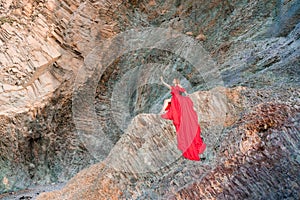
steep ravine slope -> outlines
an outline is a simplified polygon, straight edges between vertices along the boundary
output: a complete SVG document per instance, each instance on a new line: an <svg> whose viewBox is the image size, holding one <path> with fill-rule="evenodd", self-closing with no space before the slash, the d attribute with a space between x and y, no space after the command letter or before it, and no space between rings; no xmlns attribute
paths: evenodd
<svg viewBox="0 0 300 200"><path fill-rule="evenodd" d="M217 88L210 92L195 92L190 97L197 102L206 102L204 107L201 103L194 105L200 116L205 116L199 121L203 126L202 136L208 145L207 150L204 155L206 159L199 162L189 161L182 158L176 147L176 135L171 124L161 119L159 115L151 114L141 114L134 118L127 130L104 161L84 170L70 180L62 190L54 192L41 194L37 199L153 199L208 199L219 198L223 199L238 198L266 198L279 199L286 198L297 199L299 195L299 143L300 139L297 124L299 120L299 107L293 98L299 95L299 90L282 91L275 95L270 95L270 91L250 89L240 87L232 89ZM224 110L228 111L226 120L214 121ZM214 128L220 126L224 126L224 131L219 131ZM260 100L255 99L254 94L262 96ZM277 100L278 95L283 102ZM223 94L221 99L218 94Z"/></svg>
<svg viewBox="0 0 300 200"><path fill-rule="evenodd" d="M78 137L72 117L72 93L74 80L78 69L82 64L84 54L88 53L90 49L89 45L94 45L93 37L96 41L98 36L104 39L113 35L112 27L99 18L93 23L92 14L100 15L96 10L100 11L89 2L85 3L78 1L38 1L31 0L27 1L1 1L0 58L1 56L0 91L1 106L0 113L0 150L0 169L0 192L13 191L26 188L31 185L64 182L74 175L83 168L96 161L86 149ZM99 5L104 13L107 8L103 4ZM91 31L89 36L84 40L87 31ZM83 16L82 12L88 12L89 16ZM72 39L70 34L77 38ZM74 19L77 24L73 26ZM75 40L82 43L78 45ZM83 24L78 24L79 20Z"/></svg>
<svg viewBox="0 0 300 200"><path fill-rule="evenodd" d="M241 100L226 104L223 108L231 113L225 123L216 128L211 126L216 118L205 114L203 110L208 105L217 106L211 96L203 98L212 91L202 80L190 76L193 72L193 66L177 58L172 53L154 49L150 51L143 49L123 55L110 65L99 80L95 95L95 105L99 122L115 145L109 147L112 151L104 163L94 165L79 174L60 192L44 194L40 197L63 199L63 192L67 196L88 198L88 194L95 198L101 194L130 198L193 198L197 196L227 198L234 195L241 198L253 197L292 198L299 196L299 124L299 60L300 4L299 0L285 1L245 1L241 0L211 1L150 0L132 1L91 1L71 0L13 1L0 1L0 59L0 135L0 192L15 191L31 185L64 182L72 177L82 169L99 161L95 159L78 136L72 113L72 101L74 85L78 71L93 48L100 45L107 39L132 28L159 27L174 29L195 39L204 47L215 61L224 84L227 88L244 86L231 89L219 89L229 100L231 93L239 93L236 97ZM194 101L198 106L199 114L204 136L209 144L205 162L195 163L180 159L167 160L168 165L153 173L139 175L118 172L112 168L110 162L115 163L119 155L118 150L125 149L127 132L118 128L111 115L115 83L122 79L125 72L137 66L144 65L155 62L159 66L178 66L174 69L189 83L189 91L194 92ZM156 124L149 133L149 137L157 131L174 138L170 123L165 123L152 113L157 112L167 93L160 85L144 85L142 89L137 90L131 81L133 94L129 102L132 134L137 134L147 126L138 120ZM174 149L174 155L178 155L174 141L167 137L164 142ZM71 187L82 186L86 182L86 192L76 193ZM149 147L153 146L163 138L159 137L154 140L147 140ZM228 105L236 108L232 112ZM247 183L254 186L243 187ZM165 126L167 131L160 130ZM167 79L171 81L172 74Z"/></svg>

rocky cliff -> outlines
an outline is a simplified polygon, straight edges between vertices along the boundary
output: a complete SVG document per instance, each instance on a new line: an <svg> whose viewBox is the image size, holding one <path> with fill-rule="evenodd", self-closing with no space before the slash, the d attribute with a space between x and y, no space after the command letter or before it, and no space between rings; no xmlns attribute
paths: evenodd
<svg viewBox="0 0 300 200"><path fill-rule="evenodd" d="M50 0L38 1L34 0L18 1L0 1L0 101L0 189L1 193L23 189L29 186L53 183L64 182L75 176L61 191L42 194L38 199L116 199L120 198L141 199L193 199L197 198L210 199L250 198L299 199L300 176L299 129L300 1L257 1L229 0L223 1L165 0L113 1ZM173 77L180 77L191 95L198 113L203 137L208 146L201 162L192 162L181 158L176 146L176 134L171 123L163 120L157 115L164 99L168 97L168 91L159 84L159 75L163 75L170 83Z"/></svg>
<svg viewBox="0 0 300 200"><path fill-rule="evenodd" d="M56 192L41 194L38 199L158 199L207 199L218 198L222 199L241 198L272 198L276 199L287 198L297 198L299 185L299 156L297 152L299 148L299 139L297 123L298 106L288 100L291 95L279 94L285 104L271 100L278 97L268 95L265 90L260 91L246 88L237 88L233 89L217 88L218 93L223 93L225 98L219 98L211 92L197 92L191 96L194 101L207 102L205 107L199 104L195 107L199 114L205 117L200 121L203 130L202 135L208 145L204 160L196 162L183 159L176 148L176 136L172 127L158 116L160 115L146 114L138 115L132 122L125 133L112 150L104 162L95 165L82 171L77 175L61 190ZM218 121L214 121L216 115L221 113L225 109L231 110L222 124ZM257 100L254 94L259 94L271 101ZM220 125L224 128L221 132L215 129Z"/></svg>

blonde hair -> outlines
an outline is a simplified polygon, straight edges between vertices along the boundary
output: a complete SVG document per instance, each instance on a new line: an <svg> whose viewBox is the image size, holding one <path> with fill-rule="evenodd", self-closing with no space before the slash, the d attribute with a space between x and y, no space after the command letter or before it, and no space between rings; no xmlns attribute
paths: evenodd
<svg viewBox="0 0 300 200"><path fill-rule="evenodd" d="M179 84L178 85L180 84L180 80L178 78L174 78L175 82L175 84Z"/></svg>

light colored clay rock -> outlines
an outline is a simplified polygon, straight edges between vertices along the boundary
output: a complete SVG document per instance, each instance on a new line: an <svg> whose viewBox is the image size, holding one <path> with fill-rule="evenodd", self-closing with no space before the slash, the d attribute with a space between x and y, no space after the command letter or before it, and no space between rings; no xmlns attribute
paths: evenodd
<svg viewBox="0 0 300 200"><path fill-rule="evenodd" d="M1 163L0 177L8 176L9 187L5 188L0 187L0 192L9 191L18 188L24 188L36 182L50 183L50 179L57 177L62 180L68 179L76 173L83 167L94 161L86 150L83 150L85 162L79 162L72 158L80 148L80 139L69 137L76 134L72 125L71 113L65 114L69 120L66 124L71 127L59 133L52 128L57 123L53 122L53 118L41 125L42 119L36 119L44 113L61 112L61 100L66 102L64 104L67 109L62 112L69 112L70 95L72 91L71 86L77 71L81 66L85 55L99 43L103 40L114 35L118 30L116 22L108 16L100 16L100 13L105 13L115 10L121 1L108 2L102 1L92 3L88 1L84 3L79 0L68 0L58 1L54 0L38 1L30 0L22 1L10 0L6 1L0 0L0 114L1 142L8 143L9 147L1 150L1 156L5 157L3 163L8 163L11 158L18 161L9 167ZM74 141L67 143L69 151L61 159L53 158L61 155L55 152L48 158L43 152L47 151L48 147L36 145L36 141L32 146L27 144L40 137L47 138L46 142L54 143L58 145L49 145L54 148L66 148L58 144L62 136ZM61 175L50 172L48 167L42 163L49 159L52 164L58 167L62 167L65 158L77 163L79 167L75 169L66 167L60 171ZM13 137L16 132L21 134L20 141L7 141L5 137ZM28 170L36 172L35 180L30 180ZM32 156L43 157L28 161L29 152L33 152ZM16 120L19 125L9 125L5 120ZM13 151L7 150L18 146L19 150ZM23 122L18 122L20 116L25 118ZM33 129L38 129L42 127L43 131L37 130L35 134ZM33 125L35 120L39 121L37 126ZM23 152L26 156L20 156L19 152ZM8 156L9 152L15 156ZM16 184L17 180L23 180ZM19 168L22 172L15 169Z"/></svg>
<svg viewBox="0 0 300 200"><path fill-rule="evenodd" d="M0 39L3 44L1 48L3 48L0 54L1 62L0 75L0 79L3 84L0 95L3 102L0 113L5 114L15 112L21 113L27 111L29 105L39 105L38 101L46 100L49 95L60 85L60 82L54 74L48 73L52 69L53 65L61 56L62 49L57 42L50 38L48 33L51 31L52 25L42 14L38 14L36 18L32 22L25 17L23 20L27 20L27 24L24 24L17 20L14 24L6 23L2 24L0 31ZM33 5L31 1L23 7L24 14L28 17L32 15L33 11ZM43 83L37 87L37 80ZM27 95L19 95L25 92ZM45 103L40 102L40 106Z"/></svg>

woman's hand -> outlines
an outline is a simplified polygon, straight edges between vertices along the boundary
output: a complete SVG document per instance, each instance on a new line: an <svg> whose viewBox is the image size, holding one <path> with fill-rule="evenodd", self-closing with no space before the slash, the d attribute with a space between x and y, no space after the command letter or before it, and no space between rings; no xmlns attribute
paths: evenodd
<svg viewBox="0 0 300 200"><path fill-rule="evenodd" d="M164 82L163 78L164 77L160 76L160 80L163 82Z"/></svg>

